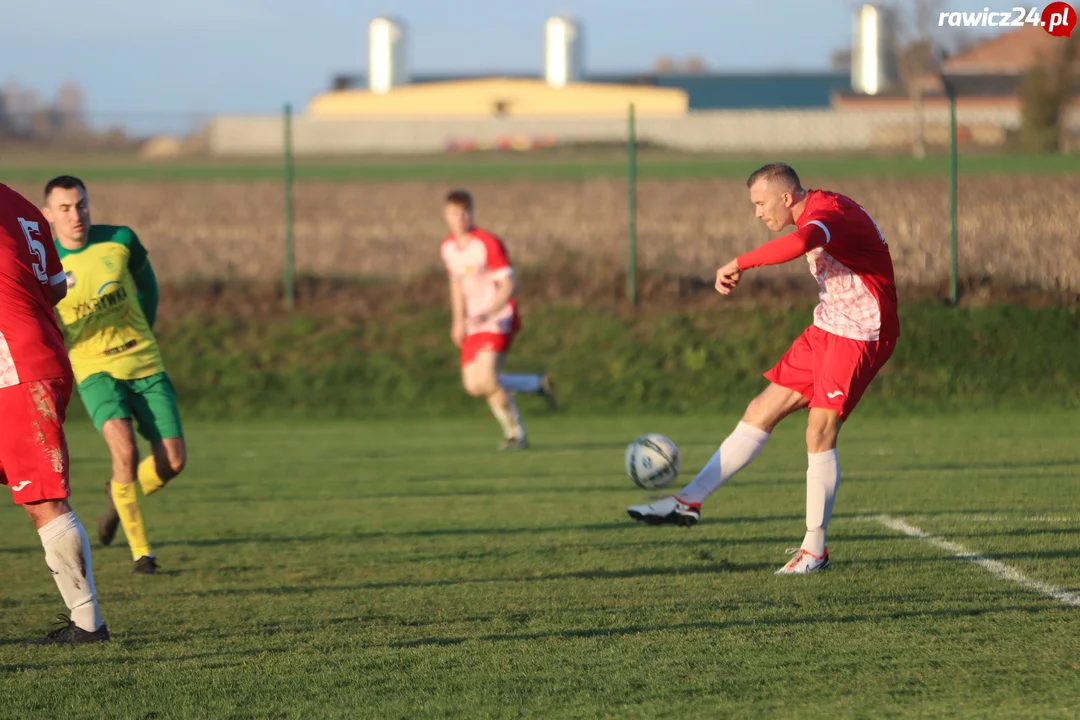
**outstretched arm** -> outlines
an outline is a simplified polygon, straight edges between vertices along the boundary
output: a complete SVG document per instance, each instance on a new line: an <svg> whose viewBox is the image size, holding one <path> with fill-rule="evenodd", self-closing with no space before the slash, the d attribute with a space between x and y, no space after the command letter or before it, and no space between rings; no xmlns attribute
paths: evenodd
<svg viewBox="0 0 1080 720"><path fill-rule="evenodd" d="M730 294L739 283L744 271L757 267L782 264L795 259L816 248L825 246L829 241L829 235L823 224L815 221L793 232L775 239L749 252L739 256L717 271L716 290L724 295Z"/></svg>
<svg viewBox="0 0 1080 720"><path fill-rule="evenodd" d="M799 257L814 249L826 245L829 238L823 226L813 222L793 232L774 239L763 245L737 258L739 269L746 270L763 266L783 264Z"/></svg>

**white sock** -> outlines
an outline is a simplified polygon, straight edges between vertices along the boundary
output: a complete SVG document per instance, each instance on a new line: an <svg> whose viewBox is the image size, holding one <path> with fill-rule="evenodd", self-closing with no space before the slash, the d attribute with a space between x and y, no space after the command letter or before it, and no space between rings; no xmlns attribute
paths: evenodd
<svg viewBox="0 0 1080 720"><path fill-rule="evenodd" d="M489 402L489 407L502 428L505 439L516 438L521 439L525 438L525 430L522 423L518 409L515 402L512 397L508 395L508 404L505 406L501 406L493 402Z"/></svg>
<svg viewBox="0 0 1080 720"><path fill-rule="evenodd" d="M77 627L89 632L95 632L103 623L97 601L91 562L90 544L85 531L74 512L70 512L49 522L38 530L45 552L46 562L52 573L57 586L70 612L70 617Z"/></svg>
<svg viewBox="0 0 1080 720"><path fill-rule="evenodd" d="M710 495L725 484L734 475L749 464L759 453L771 434L744 422L740 422L732 433L723 442L718 450L690 484L677 494L678 498L687 503L701 503Z"/></svg>
<svg viewBox="0 0 1080 720"><path fill-rule="evenodd" d="M509 392L518 393L538 393L542 386L543 376L535 374L504 374L499 374L499 382L502 387Z"/></svg>
<svg viewBox="0 0 1080 720"><path fill-rule="evenodd" d="M806 523L807 531L801 548L819 556L823 554L826 546L826 530L833 510L835 499L840 482L840 468L837 449L828 452L808 454L806 509Z"/></svg>

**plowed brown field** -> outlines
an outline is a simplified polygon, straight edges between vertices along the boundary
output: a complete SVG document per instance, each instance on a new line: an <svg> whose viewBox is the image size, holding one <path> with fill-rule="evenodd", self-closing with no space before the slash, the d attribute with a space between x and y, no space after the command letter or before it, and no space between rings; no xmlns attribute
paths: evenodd
<svg viewBox="0 0 1080 720"><path fill-rule="evenodd" d="M279 279L283 254L282 191L274 183L96 183L91 189L95 222L131 225L150 249L159 278L165 282L199 279ZM404 277L428 272L439 263L438 244L443 232L440 200L447 187L436 183L402 182L382 184L301 183L296 190L296 258L301 275ZM960 274L966 278L992 277L995 285L1032 286L1060 290L1080 290L1080 176L964 176L960 189ZM627 232L627 202L624 182L599 179L583 181L517 181L473 184L480 224L503 235L517 264L540 264L569 249L608 268L624 264ZM767 239L769 234L754 217L744 185L736 180L641 181L638 224L641 267L707 277L719 263ZM875 179L836 181L830 188L850 195L870 211L885 232L893 253L899 283L906 286L941 286L949 274L948 188L943 180L919 178ZM806 272L801 263L774 273ZM35 187L17 188L37 198Z"/></svg>

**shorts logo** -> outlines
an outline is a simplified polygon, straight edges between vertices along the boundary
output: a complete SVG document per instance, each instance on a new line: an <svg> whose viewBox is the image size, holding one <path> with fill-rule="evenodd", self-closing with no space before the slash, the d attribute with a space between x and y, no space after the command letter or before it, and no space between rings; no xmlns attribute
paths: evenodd
<svg viewBox="0 0 1080 720"><path fill-rule="evenodd" d="M844 395L844 391L837 391L839 390L827 393L827 397L830 399L834 399L843 395Z"/></svg>
<svg viewBox="0 0 1080 720"><path fill-rule="evenodd" d="M11 488L13 492L19 492L23 490L33 482L31 481L22 481L17 485Z"/></svg>

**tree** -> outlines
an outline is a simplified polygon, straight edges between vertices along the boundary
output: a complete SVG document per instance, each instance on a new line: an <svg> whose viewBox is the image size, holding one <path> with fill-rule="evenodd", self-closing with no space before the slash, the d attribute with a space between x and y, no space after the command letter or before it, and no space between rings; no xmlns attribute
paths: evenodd
<svg viewBox="0 0 1080 720"><path fill-rule="evenodd" d="M1077 60L1079 35L1072 35L1061 45L1057 57L1045 64L1039 63L1025 76L1020 88L1021 112L1021 123L1018 135L1019 146L1028 151L1051 153L1064 150L1062 123L1066 108L1077 82Z"/></svg>
<svg viewBox="0 0 1080 720"><path fill-rule="evenodd" d="M60 133L66 136L74 136L83 134L86 129L85 125L84 112L85 96L80 86L72 82L66 82L60 86L57 92L54 106L54 110L57 117L57 128Z"/></svg>
<svg viewBox="0 0 1080 720"><path fill-rule="evenodd" d="M912 101L915 112L915 121L912 131L912 150L916 157L925 157L926 151L923 104L923 97L927 89L926 78L938 69L942 46L937 35L937 19L941 5L941 0L894 0L882 7L895 20L894 31L888 41L891 58L895 63L894 80L898 81L899 87ZM831 67L838 70L850 66L852 55L851 48L836 49L830 54L829 61ZM852 5L852 13L856 10L860 2ZM963 41L971 36L966 34L959 40Z"/></svg>
<svg viewBox="0 0 1080 720"><path fill-rule="evenodd" d="M852 51L846 48L831 51L829 58L829 63L830 69L838 71L845 71L850 69L852 60Z"/></svg>
<svg viewBox="0 0 1080 720"><path fill-rule="evenodd" d="M941 3L937 0L914 0L904 5L909 9L907 13L897 13L896 51L898 76L901 87L912 101L915 113L912 141L913 156L924 159L926 153L924 106L924 95L926 91L926 77L938 69L938 48L933 35Z"/></svg>

